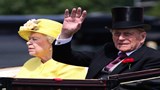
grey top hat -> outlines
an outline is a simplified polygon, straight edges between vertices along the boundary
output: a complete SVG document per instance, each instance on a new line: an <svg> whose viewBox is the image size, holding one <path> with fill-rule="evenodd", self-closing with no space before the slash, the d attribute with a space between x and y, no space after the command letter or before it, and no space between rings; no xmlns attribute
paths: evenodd
<svg viewBox="0 0 160 90"><path fill-rule="evenodd" d="M144 24L144 20L143 15L144 9L141 7L132 7L127 6L123 7L118 7L112 8L112 29L118 29L133 28L139 28L137 27L144 28L145 30L149 30L151 27L150 25L146 24Z"/></svg>

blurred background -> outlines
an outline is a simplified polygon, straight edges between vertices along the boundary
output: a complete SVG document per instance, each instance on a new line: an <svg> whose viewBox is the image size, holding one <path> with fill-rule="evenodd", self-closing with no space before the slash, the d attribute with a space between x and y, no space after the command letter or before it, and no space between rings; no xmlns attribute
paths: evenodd
<svg viewBox="0 0 160 90"><path fill-rule="evenodd" d="M73 39L73 48L74 48L78 50L85 50L92 51L97 49L101 46L106 42L112 42L111 35L106 27L110 27L111 25L111 8L117 6L140 6L144 7L145 12L145 18L144 16L145 23L147 23L151 25L152 26L152 30L148 31L148 34L146 44L156 49L159 49L160 41L160 0L0 0L0 68L5 67L7 67L23 65L25 61L29 59L32 56L29 56L26 44L26 43L27 42L20 38L17 32L18 32L20 26L30 19L45 18L56 20L62 23L63 21L63 14L65 9L67 8L71 10L74 7L82 7L82 8L87 10L88 14L86 19L83 24L81 30L77 33L76 34Z"/></svg>

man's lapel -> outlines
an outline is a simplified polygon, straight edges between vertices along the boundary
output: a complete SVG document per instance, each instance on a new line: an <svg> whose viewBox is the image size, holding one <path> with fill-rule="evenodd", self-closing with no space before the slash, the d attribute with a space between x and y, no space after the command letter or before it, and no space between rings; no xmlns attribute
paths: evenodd
<svg viewBox="0 0 160 90"><path fill-rule="evenodd" d="M97 59L93 61L96 61L91 64L91 68L92 69L88 70L88 74L87 78L94 77L96 74L97 76L97 73L103 69L106 65L107 64L113 60L113 58L106 58L104 54L104 52L99 58L95 58Z"/></svg>
<svg viewBox="0 0 160 90"><path fill-rule="evenodd" d="M131 57L129 58L134 58L134 62L132 63L136 63L138 60L142 59L143 56L145 52L145 47L143 46L136 51L131 54L128 58ZM127 70L127 72L129 68L128 64L125 64L121 63L110 73L112 74L116 74L121 73Z"/></svg>

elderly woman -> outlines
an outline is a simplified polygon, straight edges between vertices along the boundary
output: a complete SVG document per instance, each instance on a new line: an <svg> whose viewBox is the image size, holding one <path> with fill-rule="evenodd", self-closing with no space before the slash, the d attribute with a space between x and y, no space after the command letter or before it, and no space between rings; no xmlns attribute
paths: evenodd
<svg viewBox="0 0 160 90"><path fill-rule="evenodd" d="M46 19L31 19L24 24L24 26L21 26L18 32L18 33L23 39L27 40L28 50L30 55L35 57L28 60L23 66L20 71L16 76L16 78L53 78L72 79L85 79L86 73L87 73L87 69L85 67L81 67L69 65L62 63L56 61L52 59L52 53L54 53L52 50L52 44L55 39L60 33L62 28L62 24L58 22L52 20Z"/></svg>

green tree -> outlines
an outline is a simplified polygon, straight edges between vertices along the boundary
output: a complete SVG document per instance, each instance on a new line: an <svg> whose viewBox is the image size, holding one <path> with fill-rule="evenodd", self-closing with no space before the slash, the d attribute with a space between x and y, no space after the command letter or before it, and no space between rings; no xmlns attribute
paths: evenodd
<svg viewBox="0 0 160 90"><path fill-rule="evenodd" d="M18 15L35 14L62 14L66 8L70 9L74 7L82 7L82 8L87 10L89 13L92 12L106 12L110 11L111 8L115 6L119 6L123 5L129 6L127 5L132 5L133 1L134 0L0 0L0 14L3 15L7 15L14 14Z"/></svg>
<svg viewBox="0 0 160 90"><path fill-rule="evenodd" d="M147 10L147 15L155 16L160 17L160 12L159 14L160 8L160 1L158 2L157 3L157 4L148 11Z"/></svg>

